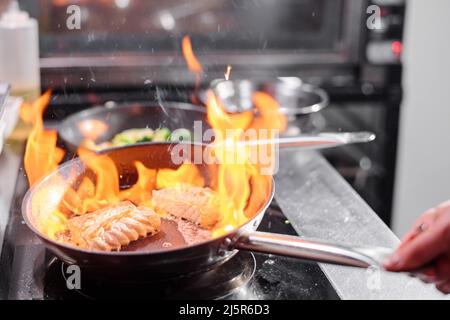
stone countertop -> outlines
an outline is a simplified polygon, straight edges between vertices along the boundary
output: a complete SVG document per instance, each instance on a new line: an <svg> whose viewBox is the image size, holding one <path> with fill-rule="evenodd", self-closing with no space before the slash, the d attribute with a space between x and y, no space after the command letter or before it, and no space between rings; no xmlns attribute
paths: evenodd
<svg viewBox="0 0 450 320"><path fill-rule="evenodd" d="M299 235L306 238L320 239L328 242L361 246L377 246L395 248L400 241L389 228L342 177L319 153L290 150L282 150L280 154L279 171L275 177L276 190L275 198L283 212ZM325 264L319 264L341 299L441 299L446 297L441 294L431 285L424 284L418 280L403 274L389 273L374 269L363 269Z"/></svg>

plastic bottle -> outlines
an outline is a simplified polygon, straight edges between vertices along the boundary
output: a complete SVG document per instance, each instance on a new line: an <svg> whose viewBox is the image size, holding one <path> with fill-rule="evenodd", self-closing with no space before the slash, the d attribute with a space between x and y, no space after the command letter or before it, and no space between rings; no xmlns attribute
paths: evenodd
<svg viewBox="0 0 450 320"><path fill-rule="evenodd" d="M27 12L20 10L17 1L13 0L8 9L0 18L0 79L11 84L11 95L19 96L23 97L26 101L32 101L38 97L40 93L39 45L38 36L38 25L36 19L30 17Z"/></svg>

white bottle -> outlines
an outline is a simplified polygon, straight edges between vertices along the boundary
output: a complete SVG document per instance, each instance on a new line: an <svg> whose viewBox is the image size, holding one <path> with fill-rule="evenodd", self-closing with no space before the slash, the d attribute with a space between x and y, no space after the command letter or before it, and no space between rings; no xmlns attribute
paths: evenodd
<svg viewBox="0 0 450 320"><path fill-rule="evenodd" d="M28 13L20 10L17 1L13 0L9 8L0 18L0 79L11 84L11 94L23 97L26 101L31 101L38 97L40 93L39 45L38 36L38 25L36 19L29 17Z"/></svg>

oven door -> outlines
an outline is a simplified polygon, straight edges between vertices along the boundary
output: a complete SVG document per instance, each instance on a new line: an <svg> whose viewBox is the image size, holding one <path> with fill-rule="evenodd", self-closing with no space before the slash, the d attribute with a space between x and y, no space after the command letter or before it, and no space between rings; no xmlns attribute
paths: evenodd
<svg viewBox="0 0 450 320"><path fill-rule="evenodd" d="M20 5L39 19L41 28L40 32L41 64L43 69L44 85L55 85L56 80L46 84L46 74L61 74L66 85L87 82L95 78L94 86L102 82L119 84L142 83L146 80L153 82L178 82L193 81L194 77L187 72L181 53L180 45L182 36L190 34L194 49L206 71L206 79L223 75L224 66L232 65L235 72L276 74L283 73L283 69L292 70L294 66L333 64L345 65L357 63L359 55L361 25L365 12L365 1L355 0L231 0L195 0L136 1L130 0L100 1L80 1L77 5L80 13L79 30L74 24L76 11L68 14L68 7L72 1L21 0ZM89 74L84 74L79 70L89 70Z"/></svg>

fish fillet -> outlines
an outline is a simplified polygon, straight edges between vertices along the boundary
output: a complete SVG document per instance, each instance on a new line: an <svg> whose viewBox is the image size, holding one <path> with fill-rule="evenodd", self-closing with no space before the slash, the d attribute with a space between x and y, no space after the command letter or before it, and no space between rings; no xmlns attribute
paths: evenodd
<svg viewBox="0 0 450 320"><path fill-rule="evenodd" d="M219 220L219 199L212 189L199 187L186 184L179 184L179 185L158 190L153 190L152 198L156 211L160 213L167 214L187 220L207 229L211 229Z"/></svg>
<svg viewBox="0 0 450 320"><path fill-rule="evenodd" d="M125 201L81 216L75 217L69 220L69 227L71 234L71 241L77 246L88 249L108 251L118 250L141 237L153 235L159 232L161 222L159 217L152 209L145 207L137 207L129 201Z"/></svg>

